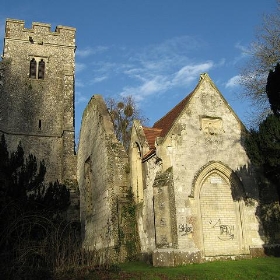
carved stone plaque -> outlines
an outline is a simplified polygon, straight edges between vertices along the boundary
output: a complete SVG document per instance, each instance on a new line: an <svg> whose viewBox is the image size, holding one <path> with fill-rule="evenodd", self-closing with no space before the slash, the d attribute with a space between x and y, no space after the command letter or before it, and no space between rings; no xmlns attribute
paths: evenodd
<svg viewBox="0 0 280 280"><path fill-rule="evenodd" d="M223 130L223 123L221 118L201 117L201 128L204 133L210 135L214 135L221 134Z"/></svg>

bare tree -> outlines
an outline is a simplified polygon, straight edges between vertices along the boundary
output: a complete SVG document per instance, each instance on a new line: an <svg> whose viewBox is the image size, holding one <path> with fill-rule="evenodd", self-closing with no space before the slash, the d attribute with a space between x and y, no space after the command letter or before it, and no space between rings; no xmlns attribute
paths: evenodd
<svg viewBox="0 0 280 280"><path fill-rule="evenodd" d="M127 151L129 146L130 141L131 131L133 120L138 119L144 124L149 120L143 116L134 99L133 96L128 96L123 98L120 100L115 100L114 98L110 98L106 99L106 104L112 120L114 126L114 130L117 138L123 145Z"/></svg>
<svg viewBox="0 0 280 280"><path fill-rule="evenodd" d="M244 95L248 97L259 112L258 118L262 119L261 114L264 118L269 109L269 104L267 99L266 90L267 74L271 70L273 70L276 65L280 60L280 0L277 0L276 12L270 14L264 15L262 24L257 31L256 40L251 45L249 52L250 57L241 71L241 77L240 81L245 89Z"/></svg>

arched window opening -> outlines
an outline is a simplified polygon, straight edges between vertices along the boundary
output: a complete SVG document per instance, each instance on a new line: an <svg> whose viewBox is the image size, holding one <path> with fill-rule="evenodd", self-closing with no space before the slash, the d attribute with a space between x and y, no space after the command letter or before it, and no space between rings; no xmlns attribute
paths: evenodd
<svg viewBox="0 0 280 280"><path fill-rule="evenodd" d="M131 164L132 164L131 168L132 174L131 172L132 180L132 187L134 196L136 203L142 202L143 200L143 186L142 169L142 165L141 148L139 144L140 143L135 142L133 146L132 157Z"/></svg>
<svg viewBox="0 0 280 280"><path fill-rule="evenodd" d="M29 77L33 79L44 79L45 73L45 61L43 59L36 57L35 58L33 57L30 62Z"/></svg>
<svg viewBox="0 0 280 280"><path fill-rule="evenodd" d="M43 59L41 59L39 63L38 72L38 79L44 79L45 69L45 63Z"/></svg>
<svg viewBox="0 0 280 280"><path fill-rule="evenodd" d="M37 62L36 62L35 58L32 58L31 62L30 60L30 64L29 77L33 79L36 79L37 66Z"/></svg>
<svg viewBox="0 0 280 280"><path fill-rule="evenodd" d="M142 157L141 152L141 148L138 142L135 143L137 148L139 157L141 158Z"/></svg>

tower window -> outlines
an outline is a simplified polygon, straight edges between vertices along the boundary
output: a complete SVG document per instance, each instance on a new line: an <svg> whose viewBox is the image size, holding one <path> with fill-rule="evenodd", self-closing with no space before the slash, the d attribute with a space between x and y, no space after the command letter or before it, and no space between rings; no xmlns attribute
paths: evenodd
<svg viewBox="0 0 280 280"><path fill-rule="evenodd" d="M39 63L38 72L38 79L44 79L45 67L45 63L43 59L41 59Z"/></svg>
<svg viewBox="0 0 280 280"><path fill-rule="evenodd" d="M42 59L38 60L40 59L31 58L33 59L30 62L30 64L29 77L33 79L44 79L45 71L45 61ZM37 68L37 60L39 61L38 66Z"/></svg>
<svg viewBox="0 0 280 280"><path fill-rule="evenodd" d="M31 62L30 60L30 70L29 77L31 78L36 79L37 66L37 62L36 62L35 58L32 58Z"/></svg>

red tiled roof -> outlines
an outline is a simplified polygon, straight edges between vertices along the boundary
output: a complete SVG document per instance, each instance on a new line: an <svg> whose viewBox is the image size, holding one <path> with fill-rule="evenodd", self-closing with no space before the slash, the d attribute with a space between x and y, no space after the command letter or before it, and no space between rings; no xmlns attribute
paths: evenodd
<svg viewBox="0 0 280 280"><path fill-rule="evenodd" d="M163 137L168 133L172 126L174 122L180 114L187 104L190 99L190 98L194 91L191 93L186 97L171 110L163 117L154 124L153 127L154 128L162 129L161 134L160 136Z"/></svg>
<svg viewBox="0 0 280 280"><path fill-rule="evenodd" d="M155 147L155 141L156 137L160 136L162 129L155 128L143 127L143 130L150 149L154 149Z"/></svg>
<svg viewBox="0 0 280 280"><path fill-rule="evenodd" d="M155 153L156 148L155 145L155 141L157 137L164 137L168 132L171 128L174 122L188 103L193 92L192 92L171 110L163 117L155 123L153 127L151 128L147 127L143 127L143 130L150 149L143 157L142 159L144 162L147 158Z"/></svg>

